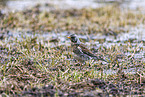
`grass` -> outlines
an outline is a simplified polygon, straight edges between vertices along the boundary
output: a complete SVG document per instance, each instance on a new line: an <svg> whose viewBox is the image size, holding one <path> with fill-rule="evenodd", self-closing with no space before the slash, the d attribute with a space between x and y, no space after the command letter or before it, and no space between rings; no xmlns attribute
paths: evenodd
<svg viewBox="0 0 145 97"><path fill-rule="evenodd" d="M0 59L0 92L2 96L35 96L39 95L44 96L58 96L62 95L67 96L79 96L90 95L90 93L97 96L100 95L108 95L106 94L114 95L124 93L124 95L143 95L144 93L143 84L144 78L144 72L145 64L142 58L134 58L134 54L144 50L144 48L139 46L140 44L138 43L134 46L130 40L127 40L127 43L122 43L122 45L113 45L108 48L102 45L99 48L96 44L97 49L93 49L93 47L90 43L90 47L94 53L101 55L112 62L106 63L100 62L98 61L93 63L93 62L88 61L84 64L74 61L73 55L71 51L71 47L66 44L68 43L61 44L61 42L56 43L48 42L50 39L46 40L41 38L42 33L50 33L54 31L57 33L61 33L63 31L76 31L75 33L79 34L83 34L87 32L88 35L93 34L95 35L99 33L105 34L111 31L118 34L126 31L127 27L135 26L141 23L144 24L145 15L140 13L135 13L129 9L127 12L123 12L119 7L113 6L109 6L93 9L85 9L56 10L48 12L44 12L39 10L38 6L31 9L23 11L13 13L3 14L0 25L2 36L3 34L3 39L0 40L0 50L1 54ZM31 33L33 36L25 36L22 32L21 39L11 36L8 34L16 31ZM136 70L135 74L131 73L127 73L123 72L132 68ZM107 73L103 73L110 69L115 71L116 73L111 74ZM39 33L38 36L34 37L36 33ZM97 40L91 40L91 42L95 42ZM124 55L128 52L132 54ZM145 42L142 40L141 44ZM48 43L48 46L44 45ZM51 47L53 43L54 47ZM128 88L129 85L132 88ZM135 91L135 86L137 88Z"/></svg>
<svg viewBox="0 0 145 97"><path fill-rule="evenodd" d="M114 5L115 6L110 6L93 9L91 8L85 9L75 9L63 10L59 10L59 9L48 12L44 11L40 11L38 6L35 7L31 9L20 12L10 13L7 14L9 15L4 15L4 16L1 20L1 28L14 29L14 28L17 29L21 30L23 29L30 30L30 32L34 32L41 33L39 32L45 33L43 32L48 32L52 31L56 29L62 31L75 31L78 33L82 33L83 30L86 29L88 34L95 33L100 33L98 32L104 33L108 33L110 30L113 31L118 34L119 33L125 30L126 29L119 29L121 28L133 26L144 23L145 16L143 15L145 14L138 13L134 13L134 12L130 10L123 12L121 8Z"/></svg>

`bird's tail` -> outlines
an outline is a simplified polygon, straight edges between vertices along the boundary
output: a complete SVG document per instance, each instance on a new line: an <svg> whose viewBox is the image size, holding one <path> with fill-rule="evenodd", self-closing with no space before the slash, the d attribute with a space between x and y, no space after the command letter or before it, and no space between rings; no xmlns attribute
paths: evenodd
<svg viewBox="0 0 145 97"><path fill-rule="evenodd" d="M95 59L98 60L102 60L103 61L108 62L108 61L100 56L96 56Z"/></svg>
<svg viewBox="0 0 145 97"><path fill-rule="evenodd" d="M101 58L100 60L107 62L109 62L105 59Z"/></svg>

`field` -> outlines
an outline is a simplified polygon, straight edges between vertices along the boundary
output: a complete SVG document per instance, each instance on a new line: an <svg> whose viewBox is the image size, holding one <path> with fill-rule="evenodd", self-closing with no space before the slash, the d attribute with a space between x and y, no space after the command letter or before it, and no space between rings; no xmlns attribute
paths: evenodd
<svg viewBox="0 0 145 97"><path fill-rule="evenodd" d="M111 96L145 96L145 39L140 36L132 37L132 32L134 36L139 33L145 34L144 26L145 24L145 14L140 11L140 9L135 11L131 10L124 10L117 5L111 5L98 8L67 9L60 9L53 5L47 4L44 6L49 9L49 11L39 10L43 6L39 4L34 7L30 9L27 9L22 11L10 12L4 14L0 13L0 96L22 96L26 97L30 96L43 97L47 96L56 97L58 96L63 97L87 97L104 96L102 97ZM75 33L86 46L88 48L94 53L100 55L109 62L89 60L83 63L76 59L71 49L71 43L67 36ZM129 35L126 39L125 35Z"/></svg>

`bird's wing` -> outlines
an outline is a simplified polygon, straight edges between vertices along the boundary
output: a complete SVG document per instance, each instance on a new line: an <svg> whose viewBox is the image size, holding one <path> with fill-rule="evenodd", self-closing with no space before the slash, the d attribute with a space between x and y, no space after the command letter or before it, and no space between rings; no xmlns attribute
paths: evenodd
<svg viewBox="0 0 145 97"><path fill-rule="evenodd" d="M80 49L79 47L74 45L73 48L73 52L77 54L78 55L79 55L83 54L82 49L81 51L81 47Z"/></svg>
<svg viewBox="0 0 145 97"><path fill-rule="evenodd" d="M98 57L88 49L84 46L86 45L80 44L79 46L84 54L88 54L86 55L93 57Z"/></svg>
<svg viewBox="0 0 145 97"><path fill-rule="evenodd" d="M108 61L103 58L103 57L95 55L95 54L85 47L85 45L81 44L79 46L84 54L86 54L91 57L93 57L98 60L102 60L108 62Z"/></svg>

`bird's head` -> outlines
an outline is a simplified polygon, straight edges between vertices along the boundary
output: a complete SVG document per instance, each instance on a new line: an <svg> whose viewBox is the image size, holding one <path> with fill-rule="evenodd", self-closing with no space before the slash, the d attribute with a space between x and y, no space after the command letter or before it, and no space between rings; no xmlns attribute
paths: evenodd
<svg viewBox="0 0 145 97"><path fill-rule="evenodd" d="M76 34L71 34L71 35L66 38L69 38L70 39L72 43L79 44L80 44L80 41Z"/></svg>

